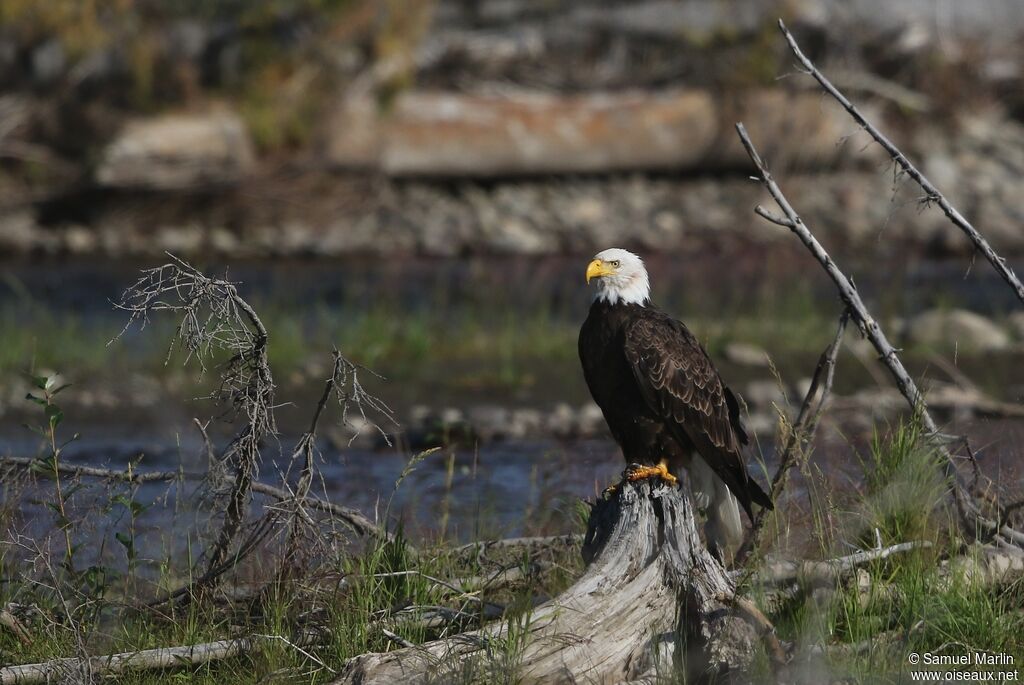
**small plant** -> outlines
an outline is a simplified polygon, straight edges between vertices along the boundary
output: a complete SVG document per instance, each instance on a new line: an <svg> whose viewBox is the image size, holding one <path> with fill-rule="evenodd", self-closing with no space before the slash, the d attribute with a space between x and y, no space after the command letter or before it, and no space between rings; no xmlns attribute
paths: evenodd
<svg viewBox="0 0 1024 685"><path fill-rule="evenodd" d="M69 384L61 384L57 374L46 376L29 375L36 391L27 393L26 399L41 407L45 422L35 425L26 424L26 427L41 436L46 442L46 453L33 468L39 473L53 478L55 486L55 501L45 503L56 515L58 529L62 531L65 543L64 558L61 565L70 574L74 575L74 556L75 548L72 541L71 532L72 523L68 515L68 502L78 486L64 489L61 478L61 453L64 448L79 437L77 434L64 443L59 443L57 431L65 415L55 401L56 396L69 387Z"/></svg>
<svg viewBox="0 0 1024 685"><path fill-rule="evenodd" d="M948 485L943 475L942 458L937 449L923 438L920 422L912 418L901 422L884 434L875 431L867 458L861 460L864 477L863 519L864 529L858 539L867 546L877 545L880 537L882 544L892 544L910 540L933 539L936 533L935 516Z"/></svg>

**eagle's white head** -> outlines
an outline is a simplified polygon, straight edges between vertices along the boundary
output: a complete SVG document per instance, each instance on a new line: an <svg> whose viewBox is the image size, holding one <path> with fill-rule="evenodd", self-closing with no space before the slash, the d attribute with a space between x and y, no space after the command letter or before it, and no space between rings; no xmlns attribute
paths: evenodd
<svg viewBox="0 0 1024 685"><path fill-rule="evenodd" d="M610 248L597 253L586 269L586 277L588 284L594 277L598 279L596 299L603 300L611 304L619 303L644 305L649 300L650 294L649 278L643 262L639 256L620 248Z"/></svg>

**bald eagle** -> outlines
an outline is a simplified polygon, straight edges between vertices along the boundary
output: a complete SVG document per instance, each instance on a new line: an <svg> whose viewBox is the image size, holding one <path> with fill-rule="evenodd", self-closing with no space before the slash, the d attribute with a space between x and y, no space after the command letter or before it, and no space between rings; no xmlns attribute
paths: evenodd
<svg viewBox="0 0 1024 685"><path fill-rule="evenodd" d="M772 501L748 472L740 450L749 441L740 420L738 400L722 380L705 350L685 325L651 304L649 278L641 258L625 250L613 248L599 252L587 267L586 282L597 279L597 293L579 335L579 352L585 380L628 464L638 465L627 473L631 480L657 475L675 484L680 467L688 469L693 497L706 516L705 539L720 559L729 559L742 541L742 528L737 501L752 519L752 503L771 509Z"/></svg>

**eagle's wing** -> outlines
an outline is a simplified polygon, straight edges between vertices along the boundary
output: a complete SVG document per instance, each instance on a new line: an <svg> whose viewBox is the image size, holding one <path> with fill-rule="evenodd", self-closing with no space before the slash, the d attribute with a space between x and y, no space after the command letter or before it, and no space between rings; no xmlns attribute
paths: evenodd
<svg viewBox="0 0 1024 685"><path fill-rule="evenodd" d="M695 337L683 324L660 312L652 311L645 316L636 318L626 326L624 351L645 401L666 423L673 431L682 430L696 447L701 456L727 485L749 514L751 501L772 509L771 499L749 475L741 454L741 445L748 441L740 422L738 402L732 393L722 382L710 359Z"/></svg>

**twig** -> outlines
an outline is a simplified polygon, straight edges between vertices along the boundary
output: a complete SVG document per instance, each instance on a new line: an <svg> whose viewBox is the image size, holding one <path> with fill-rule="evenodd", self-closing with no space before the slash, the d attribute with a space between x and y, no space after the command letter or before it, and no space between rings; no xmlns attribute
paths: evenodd
<svg viewBox="0 0 1024 685"><path fill-rule="evenodd" d="M105 468L63 463L58 464L57 469L60 473L76 476L82 476L135 484L141 484L153 482L168 482L180 479L190 479L195 480L203 478L204 474L178 470L174 471L139 471L134 469L121 471ZM37 458L5 456L0 458L0 469L14 469L38 472L38 469L45 468L47 472L52 472L52 467Z"/></svg>
<svg viewBox="0 0 1024 685"><path fill-rule="evenodd" d="M303 532L307 530L310 519L303 509L303 502L308 494L313 480L315 443L319 420L335 388L335 384L342 358L339 352L334 350L334 369L331 376L325 383L324 389L314 412L308 431L300 438L294 451L289 468L301 457L302 463L301 472L291 500L293 508L286 547L277 575L277 581L282 582L295 573L299 565L303 547Z"/></svg>
<svg viewBox="0 0 1024 685"><path fill-rule="evenodd" d="M966 234L977 250L981 252L1003 279L1015 292L1018 298L1024 303L1024 286L1003 258L998 255L984 238L911 162L890 140L868 121L854 105L826 78L804 54L794 38L780 18L778 24L793 53L801 64L829 95L836 99L858 124L866 130L886 151L899 166L925 191L925 202L935 202L953 224Z"/></svg>
<svg viewBox="0 0 1024 685"><path fill-rule="evenodd" d="M480 550L522 547L567 547L582 543L584 536L579 534L567 534L565 535L510 538L472 542L453 549L451 554L456 555L467 552Z"/></svg>
<svg viewBox="0 0 1024 685"><path fill-rule="evenodd" d="M384 627L380 628L382 634L387 638L401 647L406 648L415 647L414 643L411 642Z"/></svg>
<svg viewBox="0 0 1024 685"><path fill-rule="evenodd" d="M777 636L775 626L753 602L743 597L734 594L730 596L722 594L718 596L719 601L729 604L757 628L764 642L774 672L778 674L787 664L787 658L786 653Z"/></svg>
<svg viewBox="0 0 1024 685"><path fill-rule="evenodd" d="M12 633L23 646L28 647L32 645L32 639L22 624L7 607L0 609L0 626L5 628Z"/></svg>
<svg viewBox="0 0 1024 685"><path fill-rule="evenodd" d="M758 171L760 180L785 216L789 228L800 239L836 285L839 296L863 335L869 340L893 378L897 387L921 422L926 434L944 460L944 467L959 511L974 533L977 528L1002 535L1024 547L1024 534L984 517L962 484L954 459L944 443L947 437L942 435L929 412L923 396L901 362L896 350L889 342L877 321L871 316L853 284L831 258L789 203L757 152L742 123L737 123L736 128L741 141ZM769 216L764 209L758 215Z"/></svg>
<svg viewBox="0 0 1024 685"><path fill-rule="evenodd" d="M357 533L386 540L393 540L393 535L380 527L356 510L333 503L317 497L307 496L302 501L304 505L311 510L332 515L338 518L347 524ZM292 494L281 488L260 482L253 482L252 487L253 492L269 496L282 501L292 498Z"/></svg>
<svg viewBox="0 0 1024 685"><path fill-rule="evenodd" d="M179 480L201 480L206 478L205 474L185 471L121 471L97 467L82 466L63 463L58 466L61 473L139 484L153 482L163 482ZM339 505L323 499L307 495L301 502L309 509L337 517L347 524L358 534L385 539L391 539L391 535L356 510ZM283 489L257 481L252 483L252 491L282 501L290 500L294 495ZM35 465L40 463L38 459L21 457L0 457L0 468L14 468L32 470Z"/></svg>
<svg viewBox="0 0 1024 685"><path fill-rule="evenodd" d="M778 467L772 481L770 495L772 501L776 503L787 485L790 471L813 440L819 422L829 397L834 379L835 366L849 314L849 310L844 310L839 320L835 337L819 358L816 368L795 422L789 432ZM753 550L757 548L767 519L769 510L763 508L758 511L751 528L735 557L734 565L741 566Z"/></svg>
<svg viewBox="0 0 1024 685"><path fill-rule="evenodd" d="M329 666L320 659L303 648L303 645L289 639L281 635L271 634L256 634L251 637L260 638L269 641L276 641L281 642L299 653L307 659L312 661L333 674L338 672Z"/></svg>

